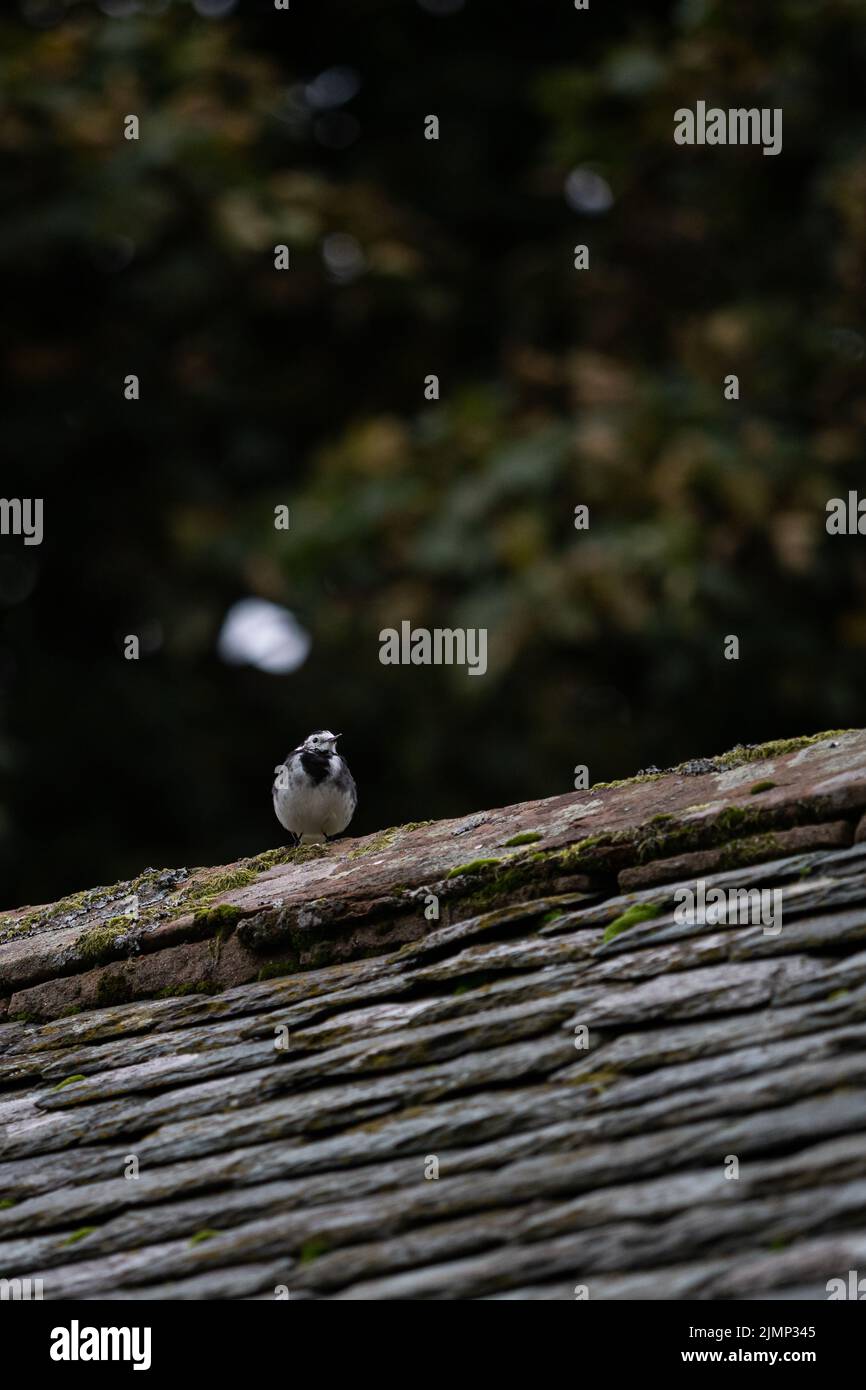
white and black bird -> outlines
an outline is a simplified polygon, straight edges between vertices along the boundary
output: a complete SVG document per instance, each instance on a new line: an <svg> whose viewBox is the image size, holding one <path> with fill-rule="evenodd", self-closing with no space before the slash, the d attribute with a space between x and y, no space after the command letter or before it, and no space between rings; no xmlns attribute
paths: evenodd
<svg viewBox="0 0 866 1390"><path fill-rule="evenodd" d="M336 741L341 736L326 730L320 730L311 734L287 756L283 764L277 767L273 790L274 809L278 820L301 844L321 843L343 831L350 822L357 805L356 785L346 762L336 751Z"/></svg>

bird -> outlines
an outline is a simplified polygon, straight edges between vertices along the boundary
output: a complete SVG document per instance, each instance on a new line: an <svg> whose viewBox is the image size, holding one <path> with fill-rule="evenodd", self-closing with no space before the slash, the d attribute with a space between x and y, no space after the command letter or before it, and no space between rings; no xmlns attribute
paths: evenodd
<svg viewBox="0 0 866 1390"><path fill-rule="evenodd" d="M342 736L323 729L312 733L286 756L284 762L276 767L272 793L275 813L279 822L300 845L320 844L344 831L355 812L357 801L357 789L347 763L336 750L336 742Z"/></svg>

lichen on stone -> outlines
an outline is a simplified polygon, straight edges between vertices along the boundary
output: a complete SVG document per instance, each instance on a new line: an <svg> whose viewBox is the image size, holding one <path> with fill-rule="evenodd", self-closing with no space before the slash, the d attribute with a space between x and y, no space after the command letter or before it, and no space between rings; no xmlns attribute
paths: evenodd
<svg viewBox="0 0 866 1390"><path fill-rule="evenodd" d="M687 760L666 769L653 768L630 777L611 781L594 783L590 790L594 792L613 789L655 781L670 775L686 776L731 770L749 763L769 760L825 741L840 738L855 731L849 729L827 731L817 734L770 741L759 745L738 745L726 752L712 757Z"/></svg>

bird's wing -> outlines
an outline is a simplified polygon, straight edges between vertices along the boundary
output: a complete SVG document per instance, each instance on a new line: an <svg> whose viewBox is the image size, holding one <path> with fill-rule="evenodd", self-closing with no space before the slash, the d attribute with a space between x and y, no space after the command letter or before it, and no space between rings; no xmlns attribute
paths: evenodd
<svg viewBox="0 0 866 1390"><path fill-rule="evenodd" d="M341 758L340 780L348 792L352 800L353 808L357 807L357 787L347 763Z"/></svg>

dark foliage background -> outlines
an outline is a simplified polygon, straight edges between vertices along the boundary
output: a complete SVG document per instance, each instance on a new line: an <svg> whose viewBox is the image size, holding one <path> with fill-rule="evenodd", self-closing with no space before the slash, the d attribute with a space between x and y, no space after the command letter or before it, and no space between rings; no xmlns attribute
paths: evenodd
<svg viewBox="0 0 866 1390"><path fill-rule="evenodd" d="M654 6L540 0L292 0L291 14L228 0L88 4L31 0L0 22L5 377L3 496L44 496L46 537L39 549L8 537L0 554L4 900L34 902L157 864L220 862L281 842L268 797L273 764L311 727L338 728L361 787L357 831L569 790L577 762L597 781L747 741L862 723L865 542L825 535L825 502L863 480L866 260L866 8L860 0L685 0ZM216 638L233 602L259 596L291 611L313 639L306 663L283 676L221 660ZM406 618L422 626L487 625L491 644L489 674L380 666L377 632ZM674 145L673 110L696 103L784 107L784 153ZM143 634L142 660L123 660L124 634ZM142 400L123 401L123 376L140 375ZM292 270L273 270L275 243L291 246ZM740 374L740 403L722 399L726 373ZM591 246L591 271L573 270L573 246ZM421 138L425 114L441 117L439 143ZM591 531L573 530L575 504L591 506ZM427 374L441 375L442 401L424 402ZM722 659L726 634L741 636L740 662ZM121 138L126 114L142 119L138 143ZM276 504L291 506L291 531L273 529Z"/></svg>

